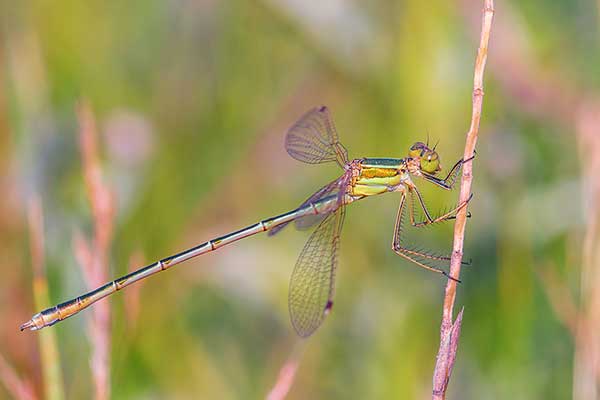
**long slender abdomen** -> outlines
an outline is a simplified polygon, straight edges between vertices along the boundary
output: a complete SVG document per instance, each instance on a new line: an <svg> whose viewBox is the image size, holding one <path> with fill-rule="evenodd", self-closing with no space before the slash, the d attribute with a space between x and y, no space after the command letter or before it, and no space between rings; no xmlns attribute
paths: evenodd
<svg viewBox="0 0 600 400"><path fill-rule="evenodd" d="M261 232L267 231L280 225L308 215L329 212L335 208L338 200L336 195L321 200L299 209L282 214L278 216L261 221L255 224L220 237L210 240L192 248L168 257L130 273L76 298L47 309L36 314L27 322L20 326L21 331L26 330L38 330L56 323L74 315L98 301L136 282L190 259L215 250L226 245ZM355 199L349 199L349 203Z"/></svg>

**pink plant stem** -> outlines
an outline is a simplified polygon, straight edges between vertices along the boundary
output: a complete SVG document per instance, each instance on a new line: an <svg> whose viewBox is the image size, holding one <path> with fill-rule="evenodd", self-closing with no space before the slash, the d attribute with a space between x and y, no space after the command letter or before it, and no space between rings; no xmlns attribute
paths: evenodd
<svg viewBox="0 0 600 400"><path fill-rule="evenodd" d="M292 385L297 371L298 365L298 360L288 360L281 369L276 383L270 392L267 397L268 400L280 400L285 399Z"/></svg>
<svg viewBox="0 0 600 400"><path fill-rule="evenodd" d="M93 242L87 241L82 235L78 235L74 238L75 252L84 272L88 287L93 288L97 287L108 280L108 261L111 241L113 232L114 210L114 197L111 191L102 181L102 172L98 154L97 133L95 122L92 112L84 101L78 108L78 115L80 127L80 149L82 157L84 180L94 222ZM102 301L94 307L92 318L88 326L88 333L92 346L91 367L95 385L95 398L99 400L108 399L110 384L109 366L110 342L110 309L108 303Z"/></svg>
<svg viewBox="0 0 600 400"><path fill-rule="evenodd" d="M21 379L12 368L8 362L0 355L0 379L8 391L15 399L30 400L34 400L37 398L31 384Z"/></svg>
<svg viewBox="0 0 600 400"><path fill-rule="evenodd" d="M457 321L453 323L453 309L456 296L457 282L449 279L446 285L442 319L440 331L440 345L437 357L433 380L432 399L437 400L445 399L446 392L456 354L462 316L462 311ZM467 134L463 159L470 159L474 154L480 123L483 99L483 76L487 59L488 46L494 12L494 0L485 0L483 10L481 36L474 69L474 85L472 103L472 116L470 128ZM453 248L450 266L450 275L459 280L462 259L467 210L464 208L458 212L454 228L454 237ZM469 162L464 165L463 170L459 200L461 202L467 201L471 193L473 163Z"/></svg>
<svg viewBox="0 0 600 400"><path fill-rule="evenodd" d="M275 384L267 396L267 400L284 400L294 382L301 358L305 348L302 344L298 343L294 348L281 368L277 380Z"/></svg>
<svg viewBox="0 0 600 400"><path fill-rule="evenodd" d="M600 104L597 100L585 103L580 108L577 121L577 131L580 143L582 167L584 183L583 187L587 189L584 193L587 205L586 215L587 225L583 245L583 259L580 281L581 288L579 306L576 320L574 369L573 374L573 399L591 399L600 397L600 336L597 331L600 323L600 296L598 289L600 282L600 253L599 249L600 235L600 181L596 175L600 165Z"/></svg>

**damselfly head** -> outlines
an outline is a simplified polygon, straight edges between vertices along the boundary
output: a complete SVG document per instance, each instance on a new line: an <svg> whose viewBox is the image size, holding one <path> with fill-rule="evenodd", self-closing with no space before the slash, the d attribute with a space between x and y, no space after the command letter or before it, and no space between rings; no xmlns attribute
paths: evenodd
<svg viewBox="0 0 600 400"><path fill-rule="evenodd" d="M420 158L422 155L428 148L426 144L421 142L416 142L410 147L409 152L409 157L410 157L414 159Z"/></svg>
<svg viewBox="0 0 600 400"><path fill-rule="evenodd" d="M420 162L420 169L424 172L433 175L440 171L441 167L439 158L438 154L435 149L431 149L425 144L421 142L417 142L411 146L409 150L409 156L413 159L418 159Z"/></svg>

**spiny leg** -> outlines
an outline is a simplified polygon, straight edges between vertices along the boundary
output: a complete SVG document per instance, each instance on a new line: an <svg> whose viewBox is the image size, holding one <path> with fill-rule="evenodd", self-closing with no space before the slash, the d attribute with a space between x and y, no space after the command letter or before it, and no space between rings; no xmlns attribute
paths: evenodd
<svg viewBox="0 0 600 400"><path fill-rule="evenodd" d="M417 250L405 248L403 248L405 253L420 257L433 260L450 262L451 261L451 257L447 256L436 255L425 253L421 250ZM461 261L462 266L463 265L470 266L472 262L471 263L471 259L468 260L470 261ZM411 261L413 261L412 258Z"/></svg>
<svg viewBox="0 0 600 400"><path fill-rule="evenodd" d="M470 195L468 199L451 210L435 218L431 219L431 214L428 210L422 197L419 191L415 186L411 192L410 217L411 225L418 228L456 218L456 213L466 206L472 198L473 194ZM440 256L428 254L421 251L409 249L405 248L405 251L410 254L424 258L437 260L450 261L451 258L447 256ZM414 211L414 199L413 190L415 194L428 220L419 222L415 222ZM472 262L461 261L461 264L466 265L470 265ZM470 213L468 213L466 217L470 217Z"/></svg>
<svg viewBox="0 0 600 400"><path fill-rule="evenodd" d="M444 257L428 254L421 251L409 249L401 245L401 237L403 226L404 208L406 200L406 195L403 192L395 223L394 234L392 245L392 250L397 254L423 268L443 275L455 281L460 282L460 280L452 277L444 270L426 264L418 260L417 257L434 260L443 261L448 261L450 257Z"/></svg>
<svg viewBox="0 0 600 400"><path fill-rule="evenodd" d="M415 226L414 211L415 211L414 202L414 197L416 196L422 209L428 224L435 223L429 212L419 191L416 187L408 188L411 198L410 211L410 220L412 225Z"/></svg>
<svg viewBox="0 0 600 400"><path fill-rule="evenodd" d="M475 155L465 160L462 159L458 160L450 170L445 178L443 179L438 178L428 173L422 172L423 178L447 190L451 190L454 186L457 180L458 175L460 172L464 164L473 160L475 156Z"/></svg>
<svg viewBox="0 0 600 400"><path fill-rule="evenodd" d="M420 193L416 187L415 187L410 190L411 198L411 210L410 217L411 225L415 227L421 227L445 221L456 217L456 213L465 207L473 197L472 193L467 200L461 203L454 208L434 218L431 217L431 214L428 210L426 205ZM412 196L416 196L422 209L426 219L425 221L415 222L414 197Z"/></svg>

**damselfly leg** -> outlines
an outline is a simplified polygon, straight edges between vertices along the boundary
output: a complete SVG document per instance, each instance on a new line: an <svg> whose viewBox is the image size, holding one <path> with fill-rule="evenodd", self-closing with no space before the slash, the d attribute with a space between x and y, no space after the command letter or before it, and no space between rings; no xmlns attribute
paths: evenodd
<svg viewBox="0 0 600 400"><path fill-rule="evenodd" d="M456 218L456 213L465 207L473 197L473 194L465 201L461 203L454 208L439 215L434 218L431 215L418 189L415 187L408 192L411 197L410 210L410 222L413 227L422 227ZM425 220L417 222L415 216L415 211L414 198L416 197L425 217Z"/></svg>
<svg viewBox="0 0 600 400"><path fill-rule="evenodd" d="M405 211L407 199L407 194L403 192L397 214L392 245L392 250L397 254L409 260L422 268L441 274L455 281L460 282L459 280L452 277L444 270L433 265L433 262L446 263L450 261L450 256L435 255L421 249L414 249L402 244L402 240L404 225ZM431 218L418 191L414 189L415 196L419 199L425 213L429 216L429 220L420 223L415 222L413 214L414 206L411 204L410 222L413 227L418 227L442 222L466 206L470 199L444 214L434 219ZM464 261L463 264L469 264ZM411 191L411 198L413 191Z"/></svg>
<svg viewBox="0 0 600 400"><path fill-rule="evenodd" d="M464 164L471 161L475 158L475 154L467 159L462 159L458 160L450 170L445 178L443 179L438 178L429 173L423 172L422 173L423 178L430 182L435 184L440 187L446 190L452 190L455 184Z"/></svg>

